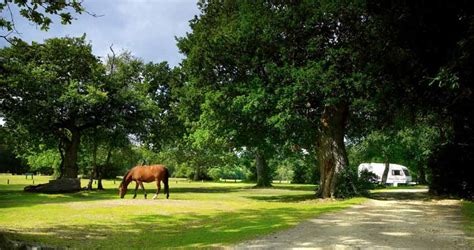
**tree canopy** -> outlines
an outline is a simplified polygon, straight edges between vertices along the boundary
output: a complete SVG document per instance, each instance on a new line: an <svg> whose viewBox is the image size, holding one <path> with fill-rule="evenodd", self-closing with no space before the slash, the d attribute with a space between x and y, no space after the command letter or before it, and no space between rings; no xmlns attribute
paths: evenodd
<svg viewBox="0 0 474 250"><path fill-rule="evenodd" d="M1 109L8 127L15 129L17 135L27 136L29 143L21 146L44 144L51 148L59 148L61 159L61 177L76 178L78 173L77 158L82 134L88 129L96 128L100 126L116 128L133 128L147 117L146 112L152 109L152 102L142 94L141 82L129 75L122 74L120 70L113 74L107 73L105 68L98 58L91 54L91 46L85 42L85 37L79 38L57 38L46 40L44 44L34 43L30 45L25 43L18 43L13 46L0 50L0 56L2 60L2 68L4 77L0 86L1 102Z"/></svg>

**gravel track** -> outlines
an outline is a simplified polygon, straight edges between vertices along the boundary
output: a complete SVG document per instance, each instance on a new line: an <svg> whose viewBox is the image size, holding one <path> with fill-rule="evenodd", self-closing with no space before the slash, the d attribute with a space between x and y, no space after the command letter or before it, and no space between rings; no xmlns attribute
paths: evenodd
<svg viewBox="0 0 474 250"><path fill-rule="evenodd" d="M443 200L431 199L427 194L427 190L410 190L395 190L374 194L373 198L363 204L338 212L326 214L302 223L291 229L272 234L261 238L241 243L233 248L240 249L291 249L300 248L323 249L344 249L349 248L378 249L404 248L427 249L472 249L469 245L467 237L462 230L461 221L460 202L456 200Z"/></svg>

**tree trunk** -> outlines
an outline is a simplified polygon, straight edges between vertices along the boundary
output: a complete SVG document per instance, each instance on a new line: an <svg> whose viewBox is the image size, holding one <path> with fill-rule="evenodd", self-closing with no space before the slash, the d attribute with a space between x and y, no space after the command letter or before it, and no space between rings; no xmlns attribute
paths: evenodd
<svg viewBox="0 0 474 250"><path fill-rule="evenodd" d="M98 166L97 171L98 187L97 185L98 190L104 190L102 182L102 178L104 167L108 167L109 166L112 152L112 147L109 147L107 154L106 160L104 165L100 166Z"/></svg>
<svg viewBox="0 0 474 250"><path fill-rule="evenodd" d="M325 108L321 117L321 130L317 140L318 160L320 171L320 186L316 195L322 198L334 198L338 175L348 166L348 161L347 154L344 143L345 128L348 114L348 107L344 104L326 107Z"/></svg>
<svg viewBox="0 0 474 250"><path fill-rule="evenodd" d="M201 173L201 167L199 166L197 166L195 171L194 174L193 180L196 181L198 181L200 179Z"/></svg>
<svg viewBox="0 0 474 250"><path fill-rule="evenodd" d="M77 164L78 152L80 144L80 131L76 129L71 129L71 139L66 141L63 145L65 146L64 151L64 158L62 163L63 171L61 178L77 178L78 174L78 166Z"/></svg>
<svg viewBox="0 0 474 250"><path fill-rule="evenodd" d="M425 168L423 164L420 164L418 167L418 184L425 185L427 184L426 177Z"/></svg>
<svg viewBox="0 0 474 250"><path fill-rule="evenodd" d="M97 189L100 190L104 190L102 182L101 174L98 175L98 180ZM99 174L101 171L101 167L99 170Z"/></svg>
<svg viewBox="0 0 474 250"><path fill-rule="evenodd" d="M265 157L264 153L260 150L256 150L255 156L256 158L257 181L257 183L256 187L271 187L271 179L267 163Z"/></svg>
<svg viewBox="0 0 474 250"><path fill-rule="evenodd" d="M98 174L97 163L97 143L95 137L93 140L92 159L93 158L92 166L93 164L92 169L90 175L88 186L88 190L92 190L93 188L92 186L94 177L95 178L97 178Z"/></svg>
<svg viewBox="0 0 474 250"><path fill-rule="evenodd" d="M385 166L384 171L382 177L382 185L386 185L388 177L389 171L389 160L387 157L385 160Z"/></svg>
<svg viewBox="0 0 474 250"><path fill-rule="evenodd" d="M90 174L89 181L87 186L87 190L92 190L93 188L92 186L93 182L93 178L94 180L93 175L93 169Z"/></svg>

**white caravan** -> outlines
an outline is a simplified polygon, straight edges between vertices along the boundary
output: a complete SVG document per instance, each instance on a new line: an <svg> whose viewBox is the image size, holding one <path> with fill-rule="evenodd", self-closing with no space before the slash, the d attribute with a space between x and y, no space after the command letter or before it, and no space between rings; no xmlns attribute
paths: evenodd
<svg viewBox="0 0 474 250"><path fill-rule="evenodd" d="M389 169L386 183L396 186L399 184L412 184L412 178L407 167L401 165L389 163ZM359 176L363 169L373 173L377 176L377 180L380 184L382 182L382 178L385 168L385 163L363 163L358 166L358 170Z"/></svg>

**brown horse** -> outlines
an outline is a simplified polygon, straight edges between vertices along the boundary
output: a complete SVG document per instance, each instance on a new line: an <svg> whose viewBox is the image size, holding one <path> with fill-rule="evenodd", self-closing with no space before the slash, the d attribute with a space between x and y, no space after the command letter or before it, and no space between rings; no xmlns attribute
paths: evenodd
<svg viewBox="0 0 474 250"><path fill-rule="evenodd" d="M163 165L153 165L149 166L136 166L131 169L125 174L121 183L119 187L119 194L122 199L127 192L127 187L131 181L135 181L136 183L135 192L133 198L136 198L137 194L137 190L140 185L143 190L145 199L148 197L143 185L143 182L147 182L147 183L155 181L157 182L157 191L153 198L155 200L160 191L161 187L160 181L163 181L164 187L164 191L167 195L167 200L169 197L169 188L168 183L169 173L167 168Z"/></svg>

